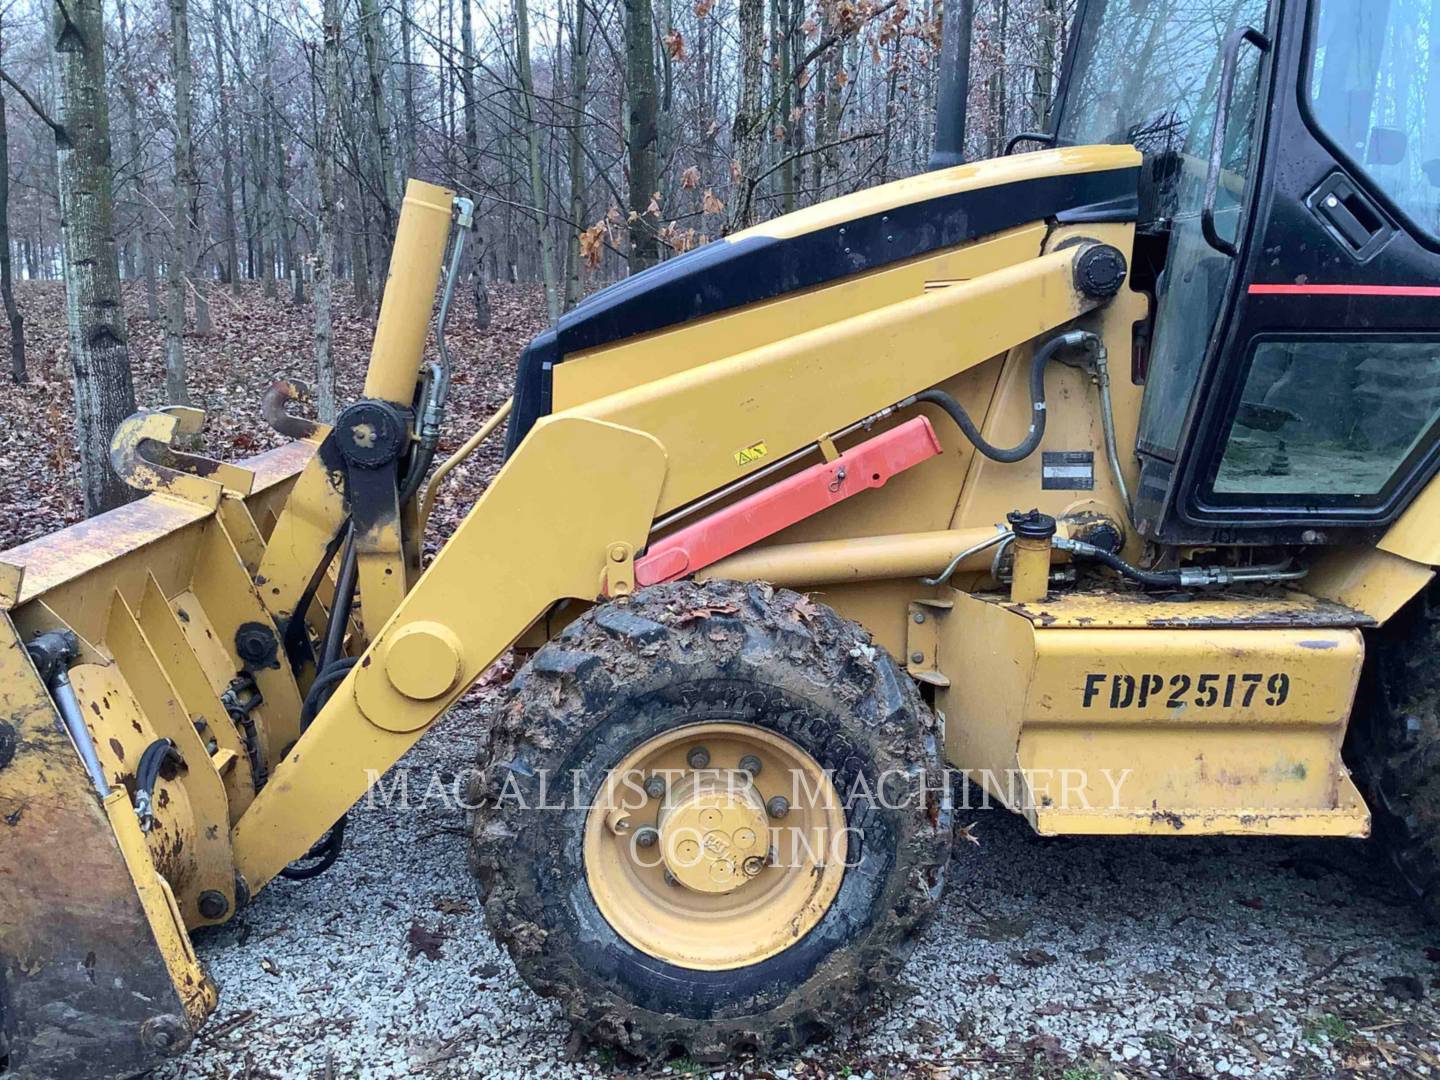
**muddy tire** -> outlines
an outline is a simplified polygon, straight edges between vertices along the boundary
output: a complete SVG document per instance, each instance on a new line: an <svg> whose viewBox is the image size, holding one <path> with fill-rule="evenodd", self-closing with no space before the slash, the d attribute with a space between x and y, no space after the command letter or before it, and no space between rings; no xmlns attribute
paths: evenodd
<svg viewBox="0 0 1440 1080"><path fill-rule="evenodd" d="M628 604L607 604L589 611L534 656L509 687L481 756L483 802L473 815L471 856L490 926L532 988L558 1000L582 1035L646 1060L686 1054L700 1061L773 1051L812 1041L857 1016L878 989L894 980L941 891L950 845L948 800L943 799L936 723L910 680L861 627L793 593L758 584L684 582L642 590ZM886 799L846 802L844 816L853 851L834 899L814 928L774 956L729 970L697 970L645 954L619 935L602 916L587 880L583 846L586 806L540 810L541 777L559 777L587 803L611 769L636 747L672 729L701 722L757 725L792 741L833 774L837 791L853 791L852 778L887 784Z"/></svg>
<svg viewBox="0 0 1440 1080"><path fill-rule="evenodd" d="M1432 586L1367 640L1368 658L1346 744L1345 757L1372 811L1374 839L1432 921L1440 922L1440 586Z"/></svg>

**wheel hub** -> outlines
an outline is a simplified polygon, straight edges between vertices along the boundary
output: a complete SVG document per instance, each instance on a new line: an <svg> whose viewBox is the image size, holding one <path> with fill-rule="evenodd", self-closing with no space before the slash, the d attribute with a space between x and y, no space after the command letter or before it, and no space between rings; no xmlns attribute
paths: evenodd
<svg viewBox="0 0 1440 1080"><path fill-rule="evenodd" d="M747 723L703 723L672 729L641 744L612 769L587 815L584 850L587 884L600 912L620 936L647 954L678 966L706 970L726 970L754 964L791 946L820 921L839 891L847 853L844 810L829 776L803 748L775 733Z"/></svg>
<svg viewBox="0 0 1440 1080"><path fill-rule="evenodd" d="M661 849L667 869L678 884L701 893L724 894L732 892L760 873L769 860L769 827L765 807L748 774L733 770L704 770L683 776L671 791L667 805L660 808L658 821Z"/></svg>

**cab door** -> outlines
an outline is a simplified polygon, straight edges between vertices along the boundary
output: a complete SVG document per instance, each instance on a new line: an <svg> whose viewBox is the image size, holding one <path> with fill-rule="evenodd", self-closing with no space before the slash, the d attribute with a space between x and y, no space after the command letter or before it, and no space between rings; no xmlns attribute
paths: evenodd
<svg viewBox="0 0 1440 1080"><path fill-rule="evenodd" d="M1440 466L1440 3L1435 0L1285 0L1270 32L1232 38L1229 48L1262 51L1274 67L1271 104L1244 214L1233 215L1229 228L1215 215L1203 231L1207 258L1231 260L1229 316L1222 318L1173 463L1166 463L1161 482L1172 487L1157 533L1168 541L1336 540L1352 529L1372 529L1391 522Z"/></svg>

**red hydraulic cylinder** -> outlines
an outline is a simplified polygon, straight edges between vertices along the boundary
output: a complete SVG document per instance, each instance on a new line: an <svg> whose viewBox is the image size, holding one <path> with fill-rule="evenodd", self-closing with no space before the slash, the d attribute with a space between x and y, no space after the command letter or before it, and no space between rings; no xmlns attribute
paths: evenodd
<svg viewBox="0 0 1440 1080"><path fill-rule="evenodd" d="M634 562L636 584L642 586L675 580L698 571L796 523L865 490L880 487L893 476L943 452L929 419L920 415L847 450L832 461L820 463L777 482L651 544L645 554Z"/></svg>

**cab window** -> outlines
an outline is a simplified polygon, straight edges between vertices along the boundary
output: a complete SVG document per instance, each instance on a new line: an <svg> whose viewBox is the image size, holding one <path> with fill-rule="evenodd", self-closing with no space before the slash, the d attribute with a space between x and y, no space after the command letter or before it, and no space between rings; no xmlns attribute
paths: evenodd
<svg viewBox="0 0 1440 1080"><path fill-rule="evenodd" d="M1243 397L1236 413L1212 489L1217 501L1243 496L1241 501L1376 504L1387 494L1392 478L1405 472L1406 463L1429 447L1440 410L1440 341L1318 336L1258 341L1253 351Z"/></svg>
<svg viewBox="0 0 1440 1080"><path fill-rule="evenodd" d="M1440 232L1440 36L1440 7L1431 0L1317 0L1308 88L1309 105L1314 123L1354 166L1364 171L1411 221L1432 234Z"/></svg>

